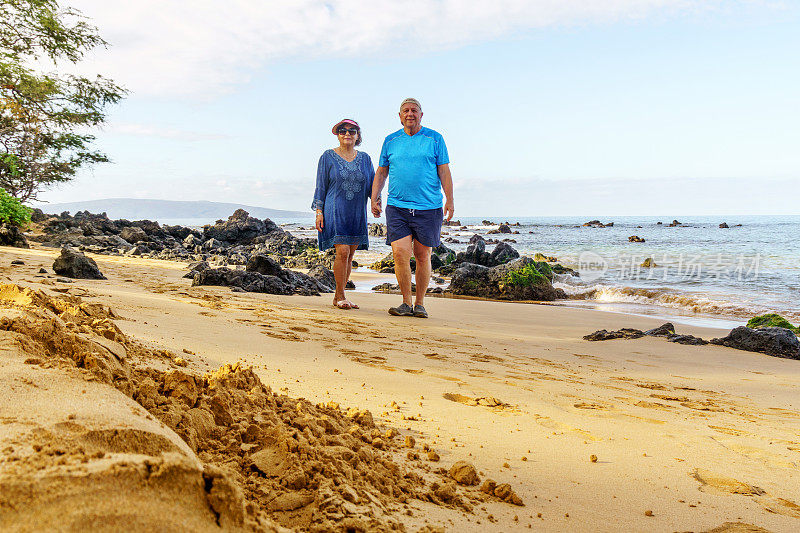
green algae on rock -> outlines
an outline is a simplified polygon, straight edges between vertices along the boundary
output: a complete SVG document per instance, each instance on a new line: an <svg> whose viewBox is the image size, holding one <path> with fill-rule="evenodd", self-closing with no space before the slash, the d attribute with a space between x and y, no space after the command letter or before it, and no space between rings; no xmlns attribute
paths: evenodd
<svg viewBox="0 0 800 533"><path fill-rule="evenodd" d="M747 323L748 328L779 327L791 330L796 334L800 334L800 327L794 326L787 320L777 313L770 313L753 317Z"/></svg>

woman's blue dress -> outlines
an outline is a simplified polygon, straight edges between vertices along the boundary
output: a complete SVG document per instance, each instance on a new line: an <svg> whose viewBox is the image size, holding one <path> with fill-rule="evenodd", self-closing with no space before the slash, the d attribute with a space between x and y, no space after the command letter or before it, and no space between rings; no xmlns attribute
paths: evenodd
<svg viewBox="0 0 800 533"><path fill-rule="evenodd" d="M314 198L311 209L321 209L323 213L323 231L318 232L319 250L327 250L336 244L359 245L359 249L368 249L367 210L366 204L370 197L375 172L371 159L366 153L359 151L352 162L348 162L333 150L329 149L324 152L319 160Z"/></svg>

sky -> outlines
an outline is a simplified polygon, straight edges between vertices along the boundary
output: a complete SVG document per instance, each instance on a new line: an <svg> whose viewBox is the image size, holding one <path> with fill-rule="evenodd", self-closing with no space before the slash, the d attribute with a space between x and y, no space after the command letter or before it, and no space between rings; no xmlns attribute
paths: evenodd
<svg viewBox="0 0 800 533"><path fill-rule="evenodd" d="M356 118L363 130L363 149L377 162L383 137L399 128L399 102L411 95L422 102L424 125L442 133L448 147L455 189L456 216L472 216L800 214L800 3L794 1L742 0L428 0L230 1L192 0L117 2L74 0L67 3L91 19L111 46L91 54L76 68L82 73L109 76L129 90L128 98L112 108L95 144L114 161L81 172L75 181L40 194L40 199L54 203L115 197L222 201L309 212L320 153L338 144L330 127L343 117Z"/></svg>

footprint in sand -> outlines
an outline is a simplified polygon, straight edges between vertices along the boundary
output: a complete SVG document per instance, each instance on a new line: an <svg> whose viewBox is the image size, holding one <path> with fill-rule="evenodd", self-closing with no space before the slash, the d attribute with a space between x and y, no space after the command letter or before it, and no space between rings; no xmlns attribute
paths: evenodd
<svg viewBox="0 0 800 533"><path fill-rule="evenodd" d="M707 470L701 469L696 469L693 474L694 478L701 483L700 490L704 492L712 491L710 492L719 491L724 493L737 494L751 496L759 496L767 493L759 487L744 483L732 478L716 474Z"/></svg>
<svg viewBox="0 0 800 533"><path fill-rule="evenodd" d="M660 383L652 383L644 382L642 383L634 383L637 387L649 389L654 390L667 390L670 388Z"/></svg>
<svg viewBox="0 0 800 533"><path fill-rule="evenodd" d="M720 433L722 433L739 437L740 436L747 436L752 435L751 433L741 430L735 428L731 428L722 426L708 425L709 428Z"/></svg>
<svg viewBox="0 0 800 533"><path fill-rule="evenodd" d="M656 402L653 402L642 400L632 404L638 407L641 407L651 409L655 409L667 411L675 407L669 405Z"/></svg>
<svg viewBox="0 0 800 533"><path fill-rule="evenodd" d="M291 332L285 331L262 331L262 333L270 337L282 340L294 342L303 342L305 339Z"/></svg>
<svg viewBox="0 0 800 533"><path fill-rule="evenodd" d="M722 438L712 437L712 439L727 449L744 456L758 460L768 465L792 469L796 469L798 464L780 455L764 449L756 447L744 445L737 442L727 441ZM720 428L716 426L708 426L719 431L726 428ZM745 434L745 432L738 432Z"/></svg>
<svg viewBox="0 0 800 533"><path fill-rule="evenodd" d="M770 533L769 530L754 525L741 522L727 522L722 525L712 529L705 531L701 533Z"/></svg>
<svg viewBox="0 0 800 533"><path fill-rule="evenodd" d="M692 475L695 479L701 483L700 490L705 492L709 491L714 492L755 497L759 504L766 510L773 513L796 518L800 518L800 506L789 500L771 495L762 488L742 482L733 478L720 475L704 469L696 469Z"/></svg>
<svg viewBox="0 0 800 533"><path fill-rule="evenodd" d="M583 430L575 428L568 425L554 420L548 417L539 415L534 415L537 423L544 427L565 433L572 433L586 440L599 441L603 439Z"/></svg>
<svg viewBox="0 0 800 533"><path fill-rule="evenodd" d="M586 402L578 402L573 405L573 407L580 409L600 410L609 409L610 406L598 403Z"/></svg>
<svg viewBox="0 0 800 533"><path fill-rule="evenodd" d="M377 355L371 355L365 352L354 350L340 348L339 351L344 355L356 362L369 366L376 367L391 371L398 370L391 366L387 365L387 359L385 356Z"/></svg>
<svg viewBox="0 0 800 533"><path fill-rule="evenodd" d="M448 400L470 406L480 406L489 407L497 409L511 409L512 406L494 397L481 397L475 398L456 393L444 393L443 397Z"/></svg>

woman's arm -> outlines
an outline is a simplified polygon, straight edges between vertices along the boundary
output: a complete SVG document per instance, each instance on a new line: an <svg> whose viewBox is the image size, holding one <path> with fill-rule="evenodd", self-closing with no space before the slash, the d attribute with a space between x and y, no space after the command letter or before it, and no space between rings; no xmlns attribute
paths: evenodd
<svg viewBox="0 0 800 533"><path fill-rule="evenodd" d="M366 200L370 200L372 194L372 190L375 176L375 169L370 157L367 155L366 173L367 181L365 193Z"/></svg>
<svg viewBox="0 0 800 533"><path fill-rule="evenodd" d="M318 231L322 231L324 224L324 217L323 212L328 186L328 173L326 172L325 155L324 153L319 159L316 180L316 185L312 207L316 212L316 221L315 226Z"/></svg>

